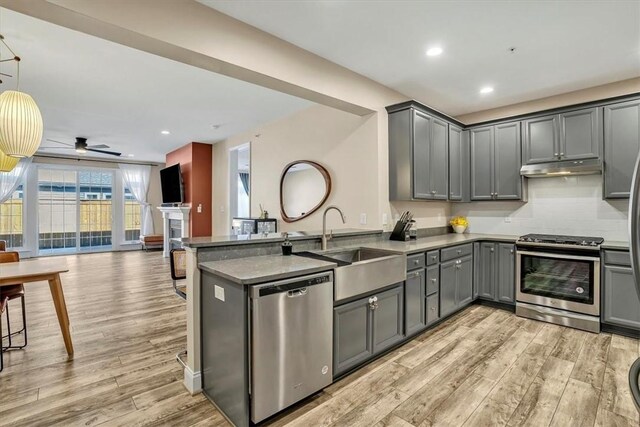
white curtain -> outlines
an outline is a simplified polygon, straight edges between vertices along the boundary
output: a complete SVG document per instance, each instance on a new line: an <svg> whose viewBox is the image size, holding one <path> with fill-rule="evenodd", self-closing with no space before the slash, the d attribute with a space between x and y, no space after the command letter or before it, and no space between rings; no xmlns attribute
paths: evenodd
<svg viewBox="0 0 640 427"><path fill-rule="evenodd" d="M32 161L32 158L22 158L12 171L8 172L0 172L0 203L2 203L9 199L13 193L21 183Z"/></svg>
<svg viewBox="0 0 640 427"><path fill-rule="evenodd" d="M154 229L151 209L151 205L147 201L147 194L149 189L151 170L151 165L118 164L120 169L126 186L132 194L135 199L142 206L141 225L141 235L154 235Z"/></svg>

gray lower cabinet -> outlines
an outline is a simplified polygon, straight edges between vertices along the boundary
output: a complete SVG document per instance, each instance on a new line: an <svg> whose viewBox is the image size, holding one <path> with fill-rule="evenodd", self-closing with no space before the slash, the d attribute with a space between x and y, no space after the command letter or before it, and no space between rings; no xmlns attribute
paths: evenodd
<svg viewBox="0 0 640 427"><path fill-rule="evenodd" d="M473 284L473 259L470 255L462 258L456 259L441 263L440 270L440 316L444 317L452 313L473 300L473 294L472 290Z"/></svg>
<svg viewBox="0 0 640 427"><path fill-rule="evenodd" d="M334 376L342 373L365 362L372 357L402 340L404 336L403 307L403 285L399 283L396 287L349 303L334 307Z"/></svg>
<svg viewBox="0 0 640 427"><path fill-rule="evenodd" d="M522 179L520 175L521 161L521 137L520 122L513 122L478 128L470 130L471 170L471 192L470 199L475 201L490 200L522 200Z"/></svg>
<svg viewBox="0 0 640 427"><path fill-rule="evenodd" d="M425 269L419 269L417 270L408 272L405 284L405 333L407 336L412 335L422 330L426 325L426 296Z"/></svg>
<svg viewBox="0 0 640 427"><path fill-rule="evenodd" d="M601 126L602 117L600 108L595 107L546 116L538 117L523 121L523 160L525 164L544 163L548 162L597 158L601 156L602 137Z"/></svg>
<svg viewBox="0 0 640 427"><path fill-rule="evenodd" d="M619 198L629 198L632 176L636 159L640 150L640 99L606 106L604 108L604 197L608 199Z"/></svg>
<svg viewBox="0 0 640 427"><path fill-rule="evenodd" d="M618 251L606 251L604 258L605 262L603 266L602 291L602 322L608 324L630 328L640 331L640 299L637 294L628 252ZM609 260L620 263L618 265L608 264Z"/></svg>
<svg viewBox="0 0 640 427"><path fill-rule="evenodd" d="M477 266L476 282L477 293L479 298L498 302L511 303L515 303L515 245L508 243L482 242L477 247L479 250Z"/></svg>
<svg viewBox="0 0 640 427"><path fill-rule="evenodd" d="M449 195L448 199L451 201L469 201L469 144L469 133L450 123L449 128Z"/></svg>
<svg viewBox="0 0 640 427"><path fill-rule="evenodd" d="M429 295L426 300L427 300L427 325L432 324L440 319L439 306L439 293L434 293L436 294Z"/></svg>

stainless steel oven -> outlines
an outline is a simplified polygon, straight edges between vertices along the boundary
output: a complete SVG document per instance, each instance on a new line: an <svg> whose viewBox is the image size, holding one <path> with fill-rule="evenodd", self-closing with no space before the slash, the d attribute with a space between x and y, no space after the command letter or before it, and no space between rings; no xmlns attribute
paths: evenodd
<svg viewBox="0 0 640 427"><path fill-rule="evenodd" d="M516 279L516 313L522 316L592 331L599 332L600 324L600 267L599 244L593 245L582 240L567 242L564 235L562 240L554 241L518 241L517 246Z"/></svg>

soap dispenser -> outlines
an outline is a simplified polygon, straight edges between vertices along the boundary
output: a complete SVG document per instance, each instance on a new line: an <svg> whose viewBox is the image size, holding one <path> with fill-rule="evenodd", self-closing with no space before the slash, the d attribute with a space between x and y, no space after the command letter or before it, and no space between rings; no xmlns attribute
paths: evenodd
<svg viewBox="0 0 640 427"><path fill-rule="evenodd" d="M289 239L288 235L289 234L285 232L283 235L285 239L285 240L282 244L282 255L284 256L288 256L292 255L292 248L293 248L292 244Z"/></svg>

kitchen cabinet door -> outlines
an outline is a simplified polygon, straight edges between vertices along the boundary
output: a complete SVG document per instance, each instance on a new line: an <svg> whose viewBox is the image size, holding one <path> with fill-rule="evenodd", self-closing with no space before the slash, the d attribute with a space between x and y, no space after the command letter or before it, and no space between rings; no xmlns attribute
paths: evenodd
<svg viewBox="0 0 640 427"><path fill-rule="evenodd" d="M448 200L448 126L447 122L436 118L432 118L431 133L430 144L431 142L431 151L429 167L430 172L431 194L431 199L440 200Z"/></svg>
<svg viewBox="0 0 640 427"><path fill-rule="evenodd" d="M497 300L501 302L511 303L515 303L515 245L500 243L498 247L497 286L498 291L497 296Z"/></svg>
<svg viewBox="0 0 640 427"><path fill-rule="evenodd" d="M439 320L440 316L439 311L439 295L436 293L427 297L426 301L427 309L427 324L429 325Z"/></svg>
<svg viewBox="0 0 640 427"><path fill-rule="evenodd" d="M561 131L560 138L560 150L559 155L562 160L574 160L594 158L600 157L600 149L602 140L601 131L601 122L602 120L600 107L580 110L559 114L560 127Z"/></svg>
<svg viewBox="0 0 640 427"><path fill-rule="evenodd" d="M608 265L604 265L603 298L603 317L602 322L605 323L634 329L640 331L640 301L636 291L632 269L628 267Z"/></svg>
<svg viewBox="0 0 640 427"><path fill-rule="evenodd" d="M469 130L471 157L471 200L476 201L493 199L493 161L494 157L493 150L494 129L492 126L474 129Z"/></svg>
<svg viewBox="0 0 640 427"><path fill-rule="evenodd" d="M459 308L472 302L473 298L473 260L471 256L457 260L461 262L456 267L457 271L456 272L456 308Z"/></svg>
<svg viewBox="0 0 640 427"><path fill-rule="evenodd" d="M426 297L425 286L426 288L425 277L425 269L419 269L407 273L407 278L405 284L405 332L407 336L411 335L423 329L426 325L426 315L425 311Z"/></svg>
<svg viewBox="0 0 640 427"><path fill-rule="evenodd" d="M524 164L530 164L557 161L559 156L558 115L553 115L525 120L523 123L523 136Z"/></svg>
<svg viewBox="0 0 640 427"><path fill-rule="evenodd" d="M449 128L449 200L454 201L463 201L468 198L469 174L468 176L469 166L468 162L469 157L468 148L468 132L450 123Z"/></svg>
<svg viewBox="0 0 640 427"><path fill-rule="evenodd" d="M403 288L400 283L399 286L377 294L375 294L376 299L376 305L373 311L373 353L377 354L394 345L402 340L404 336L403 309Z"/></svg>
<svg viewBox="0 0 640 427"><path fill-rule="evenodd" d="M480 259L479 264L480 270L478 273L478 297L483 299L496 300L496 276L495 272L496 258L495 254L496 248L495 243L483 242L480 245Z"/></svg>
<svg viewBox="0 0 640 427"><path fill-rule="evenodd" d="M495 198L501 200L520 200L522 197L522 178L520 174L521 162L521 137L520 122L508 123L495 126L494 147L494 177L495 189L494 187Z"/></svg>
<svg viewBox="0 0 640 427"><path fill-rule="evenodd" d="M457 259L455 259L447 262L441 263L440 268L440 316L445 317L455 311L457 307L456 296L456 289L457 285L456 281L457 271L456 267L457 265Z"/></svg>
<svg viewBox="0 0 640 427"><path fill-rule="evenodd" d="M413 117L414 124L413 145L413 178L414 198L419 199L428 199L432 197L431 190L430 172L431 156L431 130L433 119L429 116L415 110Z"/></svg>
<svg viewBox="0 0 640 427"><path fill-rule="evenodd" d="M640 100L636 100L610 105L604 107L604 198L629 198L632 177L636 159L640 150Z"/></svg>
<svg viewBox="0 0 640 427"><path fill-rule="evenodd" d="M359 365L368 359L373 355L372 328L372 313L369 306L369 297L339 306L334 308L334 375L344 372L355 366Z"/></svg>

